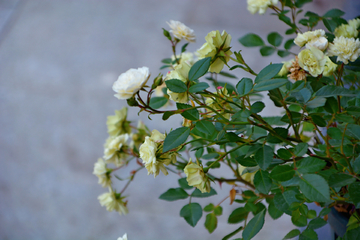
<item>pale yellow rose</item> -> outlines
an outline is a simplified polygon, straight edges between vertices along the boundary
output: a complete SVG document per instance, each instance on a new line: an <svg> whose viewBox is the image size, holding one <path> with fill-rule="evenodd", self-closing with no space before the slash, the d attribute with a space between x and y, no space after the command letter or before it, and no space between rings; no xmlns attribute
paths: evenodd
<svg viewBox="0 0 360 240"><path fill-rule="evenodd" d="M290 68L295 60L296 59L290 59L292 60L282 62L283 64L283 65L279 73L277 74L280 76L287 76L290 71Z"/></svg>
<svg viewBox="0 0 360 240"><path fill-rule="evenodd" d="M156 158L157 144L148 136L145 137L145 142L141 145L139 150L140 156L140 157L143 161L144 164L156 163Z"/></svg>
<svg viewBox="0 0 360 240"><path fill-rule="evenodd" d="M311 75L315 77L319 76L324 70L326 59L324 53L320 50L316 48L312 47L310 49L306 49L301 51L298 55L298 60L300 67L306 71Z"/></svg>
<svg viewBox="0 0 360 240"><path fill-rule="evenodd" d="M124 107L120 110L116 110L114 115L109 116L108 115L106 125L107 123L108 132L110 136L118 136L118 135L131 132L131 129L127 120L126 122L127 114L127 109L128 108Z"/></svg>
<svg viewBox="0 0 360 240"><path fill-rule="evenodd" d="M116 137L109 137L104 145L104 154L103 158L104 158L106 162L113 163L118 167L122 166L127 155L125 151L128 146L127 147L127 142L130 138L130 134L123 134Z"/></svg>
<svg viewBox="0 0 360 240"><path fill-rule="evenodd" d="M238 164L238 171L240 176L246 181L252 183L250 184L254 184L254 177L257 171L258 171L258 167L252 168L245 167L240 164Z"/></svg>
<svg viewBox="0 0 360 240"><path fill-rule="evenodd" d="M186 84L188 83L188 74L190 70L190 66L186 63L184 62L175 66L175 69L167 73L165 80L165 81L173 79L177 79L180 80ZM170 99L176 102L183 103L189 102L188 101L188 94L187 92L181 93L177 93L170 91L172 90L167 89L167 94L169 95Z"/></svg>
<svg viewBox="0 0 360 240"><path fill-rule="evenodd" d="M276 5L278 2L278 0L247 0L247 6L248 12L249 10L252 14L256 14L254 13L259 12L259 14L264 14L269 6L274 5Z"/></svg>
<svg viewBox="0 0 360 240"><path fill-rule="evenodd" d="M191 52L185 52L180 55L175 56L179 59L181 60L179 62L180 64L184 62L188 64L190 66L192 66L195 62L194 54ZM171 57L172 61L176 60L175 59L175 57L173 54ZM172 65L175 66L173 67L177 66L177 63L176 63Z"/></svg>
<svg viewBox="0 0 360 240"><path fill-rule="evenodd" d="M151 138L154 142L159 143L164 141L165 139L165 135L159 132L158 130L154 129L151 134Z"/></svg>
<svg viewBox="0 0 360 240"><path fill-rule="evenodd" d="M206 192L210 192L210 182L208 178L205 174L202 167L198 164L192 162L191 157L189 161L189 162L184 169L184 173L185 173L187 177L187 181L189 186L193 186L199 189L202 193Z"/></svg>
<svg viewBox="0 0 360 240"><path fill-rule="evenodd" d="M180 40L183 39L187 40L189 42L195 42L196 40L195 33L194 35L194 30L191 29L182 23L178 21L170 20L170 23L166 23L169 25L171 29L170 31L175 37L176 38Z"/></svg>
<svg viewBox="0 0 360 240"><path fill-rule="evenodd" d="M296 38L294 39L294 43L300 47L302 47L307 43L315 39L322 38L320 37L325 37L325 31L321 29L318 30L305 32L306 33L302 33L304 34L298 33Z"/></svg>
<svg viewBox="0 0 360 240"><path fill-rule="evenodd" d="M206 42L202 46L197 52L200 59L208 57L212 57L212 58L218 53L218 55L223 56L225 60L225 62L228 62L232 53L230 50L227 50L230 47L231 40L231 36L225 31L223 31L220 35L220 33L217 29L216 31L209 32L205 38ZM209 71L212 72L218 73L222 70L224 66L224 62L219 58L217 58L210 66ZM221 50L220 53L217 52L217 48L219 49L223 44L222 50L223 48L224 49L228 51L225 51ZM223 46L224 41L225 43Z"/></svg>
<svg viewBox="0 0 360 240"><path fill-rule="evenodd" d="M127 235L126 232L123 236L118 238L117 240L129 240L127 239Z"/></svg>
<svg viewBox="0 0 360 240"><path fill-rule="evenodd" d="M354 62L359 56L360 54L360 44L359 39L350 38L346 38L342 36L335 38L332 44L330 44L328 51L328 56L337 56L337 61L341 61L346 64L348 64L348 61Z"/></svg>
<svg viewBox="0 0 360 240"><path fill-rule="evenodd" d="M342 37L350 38L354 37L355 38L357 37L359 32L357 29L359 28L360 24L360 19L358 18L356 19L350 20L349 19L348 24L342 24L338 27L335 29L334 34L337 37L344 36Z"/></svg>
<svg viewBox="0 0 360 240"><path fill-rule="evenodd" d="M224 100L218 98L216 102L214 99L214 97L213 97L206 98L205 103L205 104L213 109L227 119L230 119L231 115L230 113L226 112L226 110L232 110L232 109L229 103ZM230 97L226 88L222 87L218 87L217 92L214 92L214 94L218 95L222 98L226 98ZM216 113L209 109L206 109L208 117L209 116L214 116L217 114Z"/></svg>
<svg viewBox="0 0 360 240"><path fill-rule="evenodd" d="M135 94L145 85L149 78L150 77L149 68L145 67L141 67L143 68L134 69L132 68L125 72L120 75L115 83L114 83L112 88L117 94L113 95L119 99L129 99Z"/></svg>
<svg viewBox="0 0 360 240"><path fill-rule="evenodd" d="M98 199L101 205L106 207L107 211L115 211L119 212L120 215L126 215L128 212L128 210L126 206L126 203L121 200L124 199L120 197L120 194L117 194L110 189L110 192L106 193L103 194L98 197Z"/></svg>
<svg viewBox="0 0 360 240"><path fill-rule="evenodd" d="M95 163L94 168L93 174L97 176L98 178L98 183L104 187L109 187L111 184L111 179L109 174L108 173L108 169L106 168L106 164L103 159L99 158L97 162Z"/></svg>
<svg viewBox="0 0 360 240"><path fill-rule="evenodd" d="M330 76L332 75L334 71L336 71L338 65L332 62L330 58L327 55L326 57L325 56L326 60L326 61L323 73L324 76Z"/></svg>

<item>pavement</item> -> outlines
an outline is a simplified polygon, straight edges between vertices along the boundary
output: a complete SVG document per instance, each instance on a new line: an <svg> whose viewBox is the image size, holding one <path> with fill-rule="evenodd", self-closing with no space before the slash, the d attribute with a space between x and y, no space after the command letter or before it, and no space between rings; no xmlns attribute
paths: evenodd
<svg viewBox="0 0 360 240"><path fill-rule="evenodd" d="M171 56L171 49L160 28L168 28L166 21L178 20L195 30L198 41L187 48L193 52L201 46L207 33L213 30L226 30L232 36L233 50L243 49L242 53L250 66L257 71L272 62L284 61L277 56L261 58L257 49L243 48L236 39L250 32L264 36L273 30L284 34L286 27L269 14L261 16L247 13L245 0L216 1L212 0L183 1L147 0L2 0L0 4L0 161L2 170L0 176L0 239L54 239L104 239L115 240L127 231L129 240L141 240L220 239L239 226L227 224L227 217L236 206L225 202L223 216L219 217L218 227L211 236L204 227L205 215L193 229L179 215L179 211L186 201L170 202L159 200L158 196L171 187L177 187L177 179L161 175L154 179L143 171L138 174L127 192L129 212L127 216L107 212L98 202L97 196L104 192L92 173L94 163L103 153L103 144L107 137L106 117L127 104L115 98L111 86L120 74L131 68L148 66L154 77L160 71L161 59ZM254 239L279 240L294 227L287 215L274 222L267 216L264 228ZM162 132L169 131L179 119L164 124L156 117L149 121L146 114L137 115L137 109L129 108L129 119L134 121L141 119L152 129L157 129ZM332 7L343 7L344 1L323 1L308 6L309 10L324 13ZM271 102L267 102L263 115L274 115L276 111ZM210 199L200 199L203 207L210 202L216 203L221 201L220 195ZM215 189L224 196L230 189L230 185ZM127 176L132 168L124 169L120 174ZM237 71L239 78L247 75Z"/></svg>

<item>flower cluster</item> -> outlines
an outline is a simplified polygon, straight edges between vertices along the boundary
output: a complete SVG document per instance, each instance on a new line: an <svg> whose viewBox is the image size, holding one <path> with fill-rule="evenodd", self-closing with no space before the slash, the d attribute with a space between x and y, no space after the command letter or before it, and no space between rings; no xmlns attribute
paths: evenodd
<svg viewBox="0 0 360 240"><path fill-rule="evenodd" d="M176 162L176 153L162 153L162 148L165 137L165 135L156 130L153 130L151 136L146 136L145 141L140 147L140 158L142 159L145 166L149 174L153 174L155 178L159 174L160 170L165 175L169 175L164 165L168 165Z"/></svg>

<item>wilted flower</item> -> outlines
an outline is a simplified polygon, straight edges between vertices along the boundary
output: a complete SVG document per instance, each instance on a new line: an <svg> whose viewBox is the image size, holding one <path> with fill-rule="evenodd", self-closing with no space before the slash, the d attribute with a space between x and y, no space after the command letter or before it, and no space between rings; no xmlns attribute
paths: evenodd
<svg viewBox="0 0 360 240"><path fill-rule="evenodd" d="M185 173L187 177L187 181L189 186L193 186L199 189L202 193L206 192L210 192L210 182L208 178L205 174L202 167L198 164L192 162L191 157L189 161L189 162L184 169L184 173Z"/></svg>
<svg viewBox="0 0 360 240"><path fill-rule="evenodd" d="M341 61L346 64L348 64L348 61L354 62L359 56L360 54L360 44L359 39L350 38L346 38L342 36L338 37L336 37L333 42L333 44L330 44L328 51L328 56L337 56L337 61Z"/></svg>
<svg viewBox="0 0 360 240"><path fill-rule="evenodd" d="M97 176L99 180L98 181L99 184L103 186L101 187L109 187L111 184L111 179L107 167L106 169L106 164L103 159L99 158L97 162L95 163L94 168L93 174Z"/></svg>
<svg viewBox="0 0 360 240"><path fill-rule="evenodd" d="M106 125L107 123L108 132L110 136L117 136L124 133L130 133L131 131L130 126L129 128L129 123L130 122L126 121L127 115L127 108L125 107L120 110L116 110L115 113L115 115L108 116Z"/></svg>
<svg viewBox="0 0 360 240"><path fill-rule="evenodd" d="M325 36L325 31L321 29L318 30L305 32L306 33L302 33L304 34L298 33L296 38L294 39L294 43L300 47L302 47L307 43L315 39L317 39ZM324 41L323 39L322 41Z"/></svg>
<svg viewBox="0 0 360 240"><path fill-rule="evenodd" d="M354 37L355 39L358 35L359 31L357 30L360 26L360 19L358 18L351 20L348 21L348 24L342 24L338 27L335 29L334 34L337 37L344 36L342 37L350 38Z"/></svg>
<svg viewBox="0 0 360 240"><path fill-rule="evenodd" d="M209 32L205 38L206 42L202 46L197 52L199 56L199 59L217 56L216 60L210 65L209 71L218 73L223 69L224 65L224 62L218 57L222 57L225 62L228 62L230 59L230 55L232 55L232 52L230 50L231 36L225 31L223 31L220 35L220 33L217 29L216 31Z"/></svg>
<svg viewBox="0 0 360 240"><path fill-rule="evenodd" d="M264 14L269 6L274 5L276 5L278 2L278 0L247 0L247 6L248 12L249 10L252 14L256 14L254 13L259 12L259 14Z"/></svg>
<svg viewBox="0 0 360 240"><path fill-rule="evenodd" d="M165 81L172 79L176 79L180 80L186 84L187 84L188 80L188 74L190 70L190 66L186 63L184 62L182 63L177 65L174 70L170 71L166 76ZM167 89L167 94L169 95L170 99L176 102L182 103L186 103L188 100L188 94L187 92L181 93L177 93L170 91L172 90Z"/></svg>
<svg viewBox="0 0 360 240"><path fill-rule="evenodd" d="M115 211L119 212L120 215L124 214L125 216L128 212L128 210L126 206L126 202L124 202L122 201L123 197L120 197L120 194L117 194L110 189L110 192L106 193L103 194L98 197L98 199L101 205L106 207L107 211Z"/></svg>
<svg viewBox="0 0 360 240"><path fill-rule="evenodd" d="M176 38L180 40L183 39L187 40L189 42L195 42L196 38L194 32L195 31L191 29L182 23L178 21L170 20L170 23L168 23L171 29L170 31L175 37Z"/></svg>
<svg viewBox="0 0 360 240"><path fill-rule="evenodd" d="M290 74L286 75L291 79L297 81L306 79L306 74L305 70L301 68L298 62L298 58L299 57L295 56L295 61L293 61L291 67L289 68Z"/></svg>
<svg viewBox="0 0 360 240"><path fill-rule="evenodd" d="M320 50L316 48L312 47L309 49L305 49L301 51L298 55L298 62L301 68L305 70L311 75L315 77L319 76L324 70L326 59L324 53Z"/></svg>
<svg viewBox="0 0 360 240"><path fill-rule="evenodd" d="M332 62L330 58L327 56L325 56L326 60L326 61L323 73L324 76L331 76L335 70L336 70L338 65Z"/></svg>
<svg viewBox="0 0 360 240"><path fill-rule="evenodd" d="M129 99L135 94L145 85L149 78L150 77L149 68L145 67L141 67L143 68L134 69L132 68L127 71L119 76L117 80L113 85L113 89L117 94L113 95L119 99Z"/></svg>
<svg viewBox="0 0 360 240"><path fill-rule="evenodd" d="M127 240L127 236L126 232L123 236L118 238L117 240Z"/></svg>
<svg viewBox="0 0 360 240"><path fill-rule="evenodd" d="M110 162L115 164L118 167L124 164L124 159L126 158L127 154L125 151L127 147L127 142L130 138L130 134L123 134L116 137L109 137L106 141L105 145L104 146L104 158L106 162Z"/></svg>

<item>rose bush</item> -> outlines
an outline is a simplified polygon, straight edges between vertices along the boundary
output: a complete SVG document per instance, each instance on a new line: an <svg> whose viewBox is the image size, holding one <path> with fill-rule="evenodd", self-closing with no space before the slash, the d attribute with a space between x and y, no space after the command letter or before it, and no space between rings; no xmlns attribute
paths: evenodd
<svg viewBox="0 0 360 240"><path fill-rule="evenodd" d="M302 7L309 0L248 0L249 12L262 14L269 9L288 27L285 33L287 40L278 32L270 32L265 42L258 34L250 33L240 38L239 42L246 47L259 47L261 56L269 56L276 52L281 57L290 57L282 63L271 63L257 72L253 70L241 52L232 49L231 36L225 31L211 31L205 38L205 42L195 54L185 52L188 44L195 41L194 31L180 22L170 21L170 31L163 29L164 36L169 40L172 52L163 62L168 71L164 78L162 72L155 77L150 87L145 85L150 76L148 68L132 69L121 75L114 85L117 99L126 99L129 106L138 108L150 115L159 114L165 122L174 115L180 114L183 121L163 134L156 130L151 131L141 123L136 127L128 120L126 107L107 120L109 137L105 144L104 157L95 163L94 170L100 184L110 190L99 197L100 204L108 210L126 214L128 210L124 192L134 178L136 173L144 169L155 177L161 173L178 177L178 185L165 191L159 198L166 201L186 201L179 214L193 228L206 213L205 227L211 234L217 227L218 216L227 214L222 212L222 204L239 204L227 217L229 224L237 224L233 231L224 236L224 240L234 237L244 240L252 239L263 227L266 213L275 220L284 214L289 215L295 227L283 239L320 239L315 230L327 224L327 216L333 211L345 212L349 218L346 233L342 232L338 240L357 239L360 233L360 65L359 18L347 21L341 17L345 14L337 9L330 10L321 16L312 12L301 13ZM220 203L201 206L196 199L209 197L218 194L212 187L226 183L232 186L229 192L220 192L224 197ZM265 104L258 98L266 93L271 100L265 105L272 104L281 110L281 116L269 117L264 114ZM113 173L135 159L139 169L132 170L130 176L118 177ZM121 181L128 181L120 192L115 190L112 181L114 176ZM248 75L238 78L230 72L235 69L242 69ZM323 209L319 212L309 209L308 204L314 202ZM178 45L183 40L187 41L177 54ZM319 22L323 23L326 29L316 29ZM217 173L216 168L224 169L224 174ZM197 62L193 58L194 54L198 56ZM227 83L223 78L231 78Z"/></svg>

